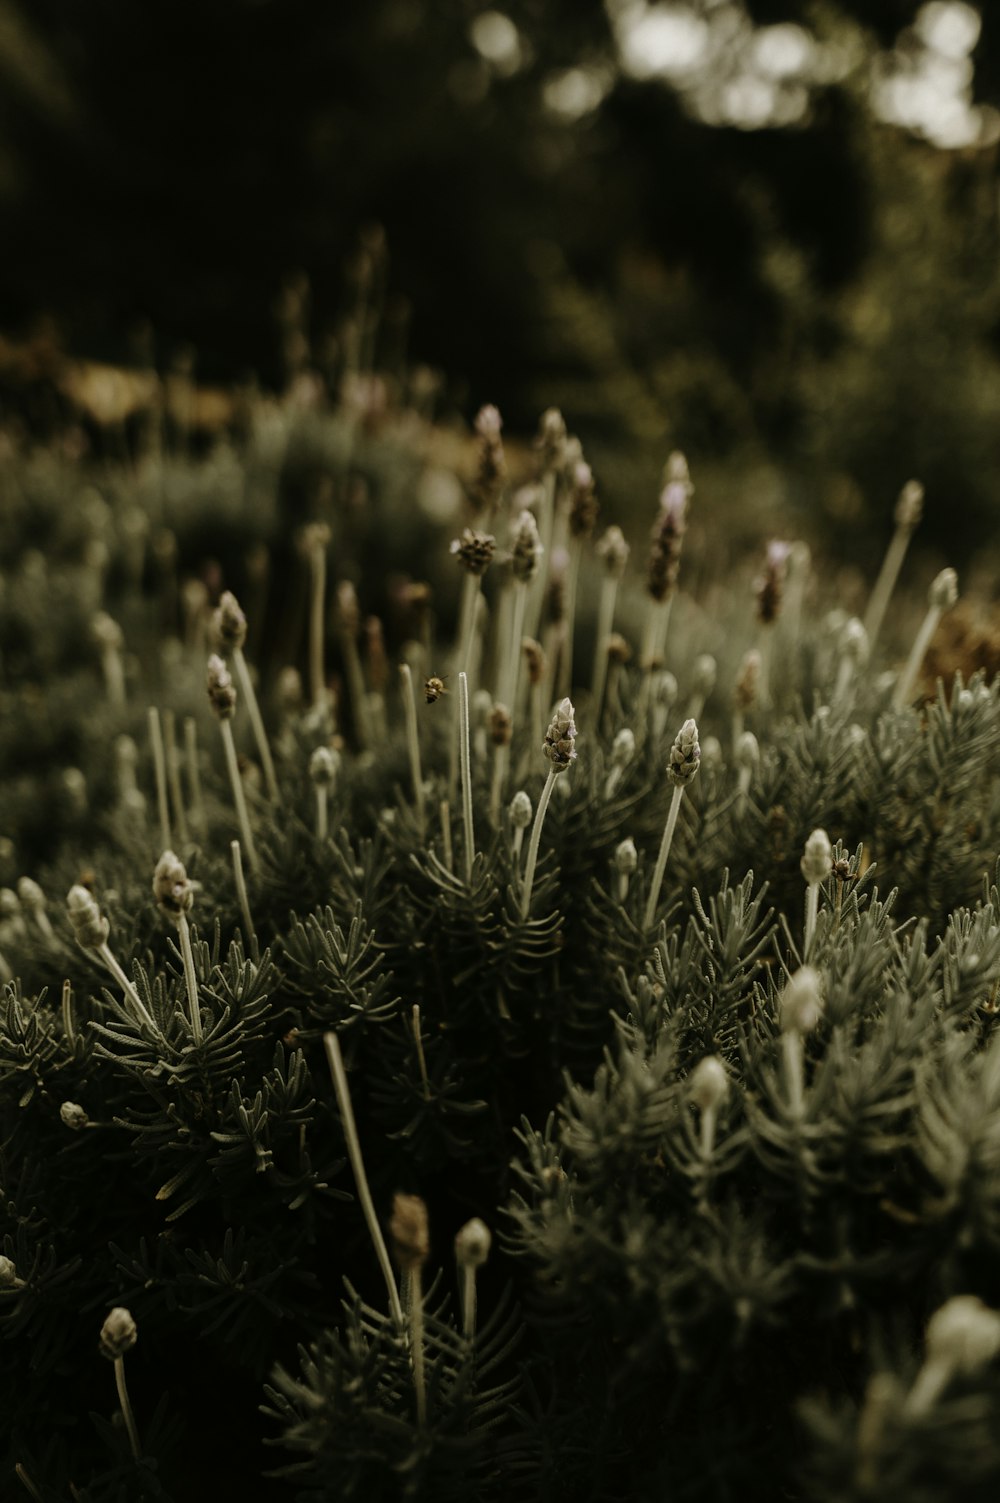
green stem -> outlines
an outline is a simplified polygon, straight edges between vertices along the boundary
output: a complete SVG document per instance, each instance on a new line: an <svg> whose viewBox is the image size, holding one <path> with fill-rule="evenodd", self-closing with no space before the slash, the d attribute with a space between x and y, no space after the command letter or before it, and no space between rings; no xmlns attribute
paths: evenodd
<svg viewBox="0 0 1000 1503"><path fill-rule="evenodd" d="M180 913L177 920L186 986L188 995L189 1011L193 1037L196 1044L201 1044L203 1036L195 968L189 923L185 914Z"/></svg>
<svg viewBox="0 0 1000 1503"><path fill-rule="evenodd" d="M270 801L276 804L281 802L274 764L254 687L245 656L241 647L234 647L233 656L241 692L244 698L264 774Z"/></svg>
<svg viewBox="0 0 1000 1503"><path fill-rule="evenodd" d="M460 672L459 678L460 728L460 749L463 815L465 838L466 872L467 881L471 887L474 852L473 808L472 803L468 680L466 672Z"/></svg>
<svg viewBox="0 0 1000 1503"><path fill-rule="evenodd" d="M521 900L521 919L526 920L529 913L534 877L538 854L542 826L557 775L556 768L550 768L543 790L538 803L528 849Z"/></svg>
<svg viewBox="0 0 1000 1503"><path fill-rule="evenodd" d="M674 786L673 793L647 901L644 919L644 925L647 930L653 928L663 879L675 829L684 788L683 784L678 783Z"/></svg>
<svg viewBox="0 0 1000 1503"><path fill-rule="evenodd" d="M141 1455L141 1450L137 1428L127 1389L124 1370L124 1357L120 1356L115 1359L114 1366L116 1382L120 1406L128 1434L133 1458L137 1461Z"/></svg>

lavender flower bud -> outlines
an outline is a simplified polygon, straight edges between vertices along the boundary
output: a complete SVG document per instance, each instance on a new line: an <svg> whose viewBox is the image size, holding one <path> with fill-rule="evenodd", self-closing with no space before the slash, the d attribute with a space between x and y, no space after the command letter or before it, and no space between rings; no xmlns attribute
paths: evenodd
<svg viewBox="0 0 1000 1503"><path fill-rule="evenodd" d="M80 1131L89 1124L89 1118L84 1108L74 1102L64 1101L60 1107L60 1117L63 1124L72 1131Z"/></svg>
<svg viewBox="0 0 1000 1503"><path fill-rule="evenodd" d="M43 890L34 880L26 876L22 876L19 880L17 886L18 897L23 910L35 916L44 914L47 904Z"/></svg>
<svg viewBox="0 0 1000 1503"><path fill-rule="evenodd" d="M493 744L498 747L509 746L512 739L513 721L509 710L504 704L494 703L489 718L488 726L490 738Z"/></svg>
<svg viewBox="0 0 1000 1503"><path fill-rule="evenodd" d="M103 651L121 651L124 645L124 635L120 626L111 616L103 611L94 616L91 622L91 635L96 646Z"/></svg>
<svg viewBox="0 0 1000 1503"><path fill-rule="evenodd" d="M800 870L805 881L811 885L822 883L830 876L833 856L831 843L825 830L817 828L810 835L805 845L803 856L800 863Z"/></svg>
<svg viewBox="0 0 1000 1503"><path fill-rule="evenodd" d="M929 602L930 606L942 611L949 610L956 604L958 597L958 579L956 571L952 568L945 568L935 578L931 585L929 592Z"/></svg>
<svg viewBox="0 0 1000 1503"><path fill-rule="evenodd" d="M931 1316L926 1331L926 1350L928 1359L945 1363L954 1371L970 1375L991 1361L1000 1350L1000 1314L988 1307L974 1295L959 1295L950 1299Z"/></svg>
<svg viewBox="0 0 1000 1503"><path fill-rule="evenodd" d="M612 746L610 760L611 767L618 768L626 768L635 755L636 746L634 733L627 727L621 730L616 734Z"/></svg>
<svg viewBox="0 0 1000 1503"><path fill-rule="evenodd" d="M559 772L566 770L576 758L577 754L575 746L576 731L574 707L568 697L562 700L556 708L543 742L543 752L552 765L552 771Z"/></svg>
<svg viewBox="0 0 1000 1503"><path fill-rule="evenodd" d="M734 704L741 713L750 710L756 702L758 693L761 664L761 654L755 649L751 649L744 655L734 688Z"/></svg>
<svg viewBox="0 0 1000 1503"><path fill-rule="evenodd" d="M757 738L751 732L743 732L737 740L734 754L737 767L753 770L760 764L760 750Z"/></svg>
<svg viewBox="0 0 1000 1503"><path fill-rule="evenodd" d="M924 487L919 481L909 480L903 487L896 502L894 518L898 527L910 529L915 528L921 518L924 498Z"/></svg>
<svg viewBox="0 0 1000 1503"><path fill-rule="evenodd" d="M707 770L720 767L723 761L723 751L721 743L716 736L708 735L702 744L702 754L701 761Z"/></svg>
<svg viewBox="0 0 1000 1503"><path fill-rule="evenodd" d="M88 889L81 885L75 885L68 894L67 903L68 916L73 929L77 943L84 949L99 949L106 943L109 932L108 920L102 917L98 903Z"/></svg>
<svg viewBox="0 0 1000 1503"><path fill-rule="evenodd" d="M512 827L516 829L525 829L530 825L533 813L531 799L524 790L518 790L514 795L510 803L509 810Z"/></svg>
<svg viewBox="0 0 1000 1503"><path fill-rule="evenodd" d="M709 653L698 655L693 666L693 691L707 700L715 685L717 676L717 668L716 659Z"/></svg>
<svg viewBox="0 0 1000 1503"><path fill-rule="evenodd" d="M456 1262L460 1268L479 1268L486 1262L490 1251L492 1239L490 1230L480 1218L473 1218L460 1229L455 1238L455 1248Z"/></svg>
<svg viewBox="0 0 1000 1503"><path fill-rule="evenodd" d="M521 644L525 662L529 686L536 686L542 682L547 664L546 654L538 641L532 638L524 637Z"/></svg>
<svg viewBox="0 0 1000 1503"><path fill-rule="evenodd" d="M511 558L512 569L515 579L525 582L530 581L535 575L543 549L540 540L536 521L533 514L526 509L521 511L514 528Z"/></svg>
<svg viewBox="0 0 1000 1503"><path fill-rule="evenodd" d="M867 632L862 622L857 617L852 617L846 623L841 633L839 645L842 654L856 665L862 667L867 660L869 648Z"/></svg>
<svg viewBox="0 0 1000 1503"><path fill-rule="evenodd" d="M137 1338L137 1329L131 1313L125 1307L115 1307L108 1314L101 1329L99 1343L100 1351L108 1360L115 1361L122 1356L135 1345Z"/></svg>
<svg viewBox="0 0 1000 1503"><path fill-rule="evenodd" d="M688 1094L693 1103L703 1112L717 1109L725 1100L729 1091L729 1077L721 1060L715 1054L703 1058L689 1077L688 1086Z"/></svg>
<svg viewBox="0 0 1000 1503"><path fill-rule="evenodd" d="M678 693L678 685L675 676L667 670L660 670L655 673L652 686L654 703L668 709L675 703Z"/></svg>
<svg viewBox="0 0 1000 1503"><path fill-rule="evenodd" d="M679 786L685 786L692 781L698 770L701 758L701 749L698 736L698 729L694 719L690 718L683 723L672 745L667 766L667 772L673 783Z"/></svg>
<svg viewBox="0 0 1000 1503"><path fill-rule="evenodd" d="M225 591L220 598L218 607L213 616L213 629L214 637L223 652L230 652L243 647L247 634L247 620L233 592Z"/></svg>
<svg viewBox="0 0 1000 1503"><path fill-rule="evenodd" d="M483 576L493 559L496 544L493 536L466 527L460 538L453 540L450 545L450 552L468 573L475 576Z"/></svg>
<svg viewBox="0 0 1000 1503"><path fill-rule="evenodd" d="M309 764L309 775L313 783L319 787L329 787L336 779L340 765L340 754L335 750L325 746L319 746L312 753Z"/></svg>
<svg viewBox="0 0 1000 1503"><path fill-rule="evenodd" d="M175 923L193 907L193 891L184 866L173 851L163 851L154 872L152 888L156 902Z"/></svg>
<svg viewBox="0 0 1000 1503"><path fill-rule="evenodd" d="M609 526L596 545L596 552L603 562L606 573L611 579L620 580L624 574L630 550L621 529L617 526Z"/></svg>
<svg viewBox="0 0 1000 1503"><path fill-rule="evenodd" d="M23 1281L18 1278L15 1264L9 1257L0 1255L0 1289L23 1287Z"/></svg>
<svg viewBox="0 0 1000 1503"><path fill-rule="evenodd" d="M209 657L207 669L207 692L212 709L220 721L231 719L235 711L237 694L230 674L222 658L214 654Z"/></svg>
<svg viewBox="0 0 1000 1503"><path fill-rule="evenodd" d="M429 1233L427 1207L420 1197L396 1193L393 1202L393 1211L388 1228L396 1261L402 1271L407 1272L422 1267L429 1255Z"/></svg>
<svg viewBox="0 0 1000 1503"><path fill-rule="evenodd" d="M822 1015L822 1003L819 975L812 966L801 966L789 979L780 998L780 1024L782 1032L796 1032L803 1035L813 1030L818 1024Z"/></svg>
<svg viewBox="0 0 1000 1503"><path fill-rule="evenodd" d="M567 436L566 424L562 414L557 408L549 408L540 417L538 435L535 440L535 447L540 450L543 464L546 469L556 469L563 462Z"/></svg>
<svg viewBox="0 0 1000 1503"><path fill-rule="evenodd" d="M638 854L634 841L631 837L627 837L618 844L614 853L613 861L616 872L623 876L630 876L635 872L638 862Z"/></svg>

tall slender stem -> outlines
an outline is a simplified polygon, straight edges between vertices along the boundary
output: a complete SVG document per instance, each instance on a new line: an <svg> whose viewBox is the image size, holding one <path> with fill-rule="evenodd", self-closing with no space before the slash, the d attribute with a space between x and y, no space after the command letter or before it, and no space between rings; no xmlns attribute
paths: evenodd
<svg viewBox="0 0 1000 1503"><path fill-rule="evenodd" d="M521 917L523 921L528 918L542 826L557 775L556 769L550 768L537 808L528 848L521 899Z"/></svg>
<svg viewBox="0 0 1000 1503"><path fill-rule="evenodd" d="M445 868L450 872L454 870L452 843L450 815L450 805L448 800L442 800L439 805L439 817L442 839L442 848Z"/></svg>
<svg viewBox="0 0 1000 1503"><path fill-rule="evenodd" d="M475 1333L477 1312L476 1267L468 1263L463 1269L462 1309L463 1321L463 1334L467 1340L471 1340Z"/></svg>
<svg viewBox="0 0 1000 1503"><path fill-rule="evenodd" d="M574 647L575 614L582 554L582 540L574 537L570 545L569 559L566 578L565 601L565 630L562 653L559 665L558 685L554 697L561 698L572 694L572 682Z"/></svg>
<svg viewBox="0 0 1000 1503"><path fill-rule="evenodd" d="M61 1002L61 1012L64 1035L70 1051L75 1053L76 1041L77 1037L73 1017L73 1002L72 985L69 979L65 979L63 984Z"/></svg>
<svg viewBox="0 0 1000 1503"><path fill-rule="evenodd" d="M163 727L166 775L169 792L176 816L179 839L183 845L188 843L189 835L180 777L180 767L176 736L176 722L174 712L166 709L163 713Z"/></svg>
<svg viewBox="0 0 1000 1503"><path fill-rule="evenodd" d="M97 948L97 953L107 968L118 982L135 1012L139 1021L145 1024L157 1038L162 1037L159 1029L142 1002L134 985L117 961L106 942Z"/></svg>
<svg viewBox="0 0 1000 1503"><path fill-rule="evenodd" d="M885 555L864 616L864 624L868 636L869 648L873 650L908 547L913 528L897 524Z"/></svg>
<svg viewBox="0 0 1000 1503"><path fill-rule="evenodd" d="M412 1010L412 1025L415 1044L424 1097L428 1102L431 1098L431 1094L421 1033L420 1004L414 1004Z"/></svg>
<svg viewBox="0 0 1000 1503"><path fill-rule="evenodd" d="M141 1449L138 1432L127 1389L124 1368L124 1356L118 1356L114 1362L114 1369L119 1402L129 1438L133 1458L137 1460L141 1457Z"/></svg>
<svg viewBox="0 0 1000 1503"><path fill-rule="evenodd" d="M466 673L459 673L460 731L460 755L467 882L471 885L474 853L474 837L472 795L468 681Z"/></svg>
<svg viewBox="0 0 1000 1503"><path fill-rule="evenodd" d="M310 550L310 601L309 664L311 697L314 707L325 702L326 692L324 660L325 628L326 552L324 545L314 545Z"/></svg>
<svg viewBox="0 0 1000 1503"><path fill-rule="evenodd" d="M194 1042L199 1045L202 1041L203 1036L193 952L189 923L185 914L180 912L177 919L184 973L188 996L189 1012Z"/></svg>
<svg viewBox="0 0 1000 1503"><path fill-rule="evenodd" d="M897 682L893 697L893 708L898 711L904 709L912 696L914 684L928 647L940 621L943 612L940 607L931 605L928 609L914 642L905 667Z"/></svg>
<svg viewBox="0 0 1000 1503"><path fill-rule="evenodd" d="M806 890L804 936L803 961L807 961L812 947L817 922L818 908L819 884L815 883L808 883Z"/></svg>
<svg viewBox="0 0 1000 1503"><path fill-rule="evenodd" d="M528 586L525 581L517 580L514 584L514 593L511 638L504 679L505 692L499 694L500 701L508 706L511 716L512 726L516 720L517 703L523 657L522 644Z"/></svg>
<svg viewBox="0 0 1000 1503"><path fill-rule="evenodd" d="M350 1160L363 1212L382 1274L385 1281L392 1315L401 1328L404 1323L403 1312L387 1249L375 1211L364 1166L338 1035L331 1031L324 1034L324 1044L337 1097Z"/></svg>
<svg viewBox="0 0 1000 1503"><path fill-rule="evenodd" d="M159 712L156 707L149 707L148 712L148 725L153 755L159 820L160 824L161 847L166 850L172 849L173 843L171 832L167 788L165 754Z"/></svg>
<svg viewBox="0 0 1000 1503"><path fill-rule="evenodd" d="M276 804L281 802L274 764L252 679L242 647L234 646L232 654L241 691L244 698L264 774L270 801Z"/></svg>
<svg viewBox="0 0 1000 1503"><path fill-rule="evenodd" d="M219 721L229 776L242 836L242 842L252 869L255 874L259 874L260 864L252 834L243 786L230 722L224 719Z"/></svg>
<svg viewBox="0 0 1000 1503"><path fill-rule="evenodd" d="M197 734L197 724L194 717L187 716L184 723L185 757L188 785L188 792L193 822L199 830L204 830L205 820L198 761Z"/></svg>
<svg viewBox="0 0 1000 1503"><path fill-rule="evenodd" d="M598 613L592 681L592 699L595 718L599 723L608 665L608 642L613 630L616 599L618 588L618 579L612 576L605 576L602 582Z"/></svg>
<svg viewBox="0 0 1000 1503"><path fill-rule="evenodd" d="M425 807L416 706L411 669L409 664L403 663L399 668L402 690L407 742L414 799L419 830L423 833L425 825Z"/></svg>
<svg viewBox="0 0 1000 1503"><path fill-rule="evenodd" d="M675 784L673 791L672 798L650 887L644 918L644 925L647 930L652 928L655 921L660 892L679 812L684 790L683 784Z"/></svg>
<svg viewBox="0 0 1000 1503"><path fill-rule="evenodd" d="M259 946L251 913L242 862L241 848L239 840L233 840L230 844L236 891L245 929L245 937L252 959L256 962L259 956Z"/></svg>
<svg viewBox="0 0 1000 1503"><path fill-rule="evenodd" d="M424 1427L427 1416L426 1386L424 1364L424 1339L422 1271L418 1264L406 1271L407 1295L415 1394L418 1426Z"/></svg>

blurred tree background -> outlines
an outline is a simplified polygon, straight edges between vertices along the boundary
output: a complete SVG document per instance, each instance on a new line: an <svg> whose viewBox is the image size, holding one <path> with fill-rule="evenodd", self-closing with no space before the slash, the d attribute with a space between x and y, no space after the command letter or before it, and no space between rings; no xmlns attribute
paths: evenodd
<svg viewBox="0 0 1000 1503"><path fill-rule="evenodd" d="M856 521L887 518L902 481L919 474L955 562L981 539L1000 492L1000 255L997 187L1000 15L951 0L675 0L497 0L142 0L0 0L0 204L5 232L0 327L23 338L48 315L70 350L127 363L139 328L152 328L158 362L191 343L202 380L235 381L252 367L266 384L282 379L273 308L282 280L299 268L310 278L316 353L338 333L359 225L384 225L391 259L382 359L426 361L448 373L448 408L467 417L484 400L498 403L512 432L529 433L542 406L562 405L614 506L650 497L666 450L677 444L730 488L771 483L862 558L873 545Z"/></svg>

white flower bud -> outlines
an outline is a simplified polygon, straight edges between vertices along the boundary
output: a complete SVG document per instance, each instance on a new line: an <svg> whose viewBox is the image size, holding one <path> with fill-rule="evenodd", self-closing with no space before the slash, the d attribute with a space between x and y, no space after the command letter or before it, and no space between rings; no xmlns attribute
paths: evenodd
<svg viewBox="0 0 1000 1503"><path fill-rule="evenodd" d="M715 685L717 676L717 667L716 660L711 654L701 654L695 660L693 667L693 687L695 692L706 698L710 695Z"/></svg>
<svg viewBox="0 0 1000 1503"><path fill-rule="evenodd" d="M8 1257L0 1255L0 1289L23 1287L23 1281L18 1278L15 1263Z"/></svg>
<svg viewBox="0 0 1000 1503"><path fill-rule="evenodd" d="M711 735L706 737L702 745L702 764L708 769L721 767L723 760L723 751L721 743L717 737Z"/></svg>
<svg viewBox="0 0 1000 1503"><path fill-rule="evenodd" d="M738 767L752 770L756 769L760 761L760 750L758 740L752 732L744 732L738 737L735 748L735 760Z"/></svg>
<svg viewBox="0 0 1000 1503"><path fill-rule="evenodd" d="M806 842L800 868L804 880L811 885L816 885L826 880L830 875L832 860L832 845L825 830L817 828L811 834Z"/></svg>
<svg viewBox="0 0 1000 1503"><path fill-rule="evenodd" d="M85 949L99 949L107 941L109 930L108 920L102 917L97 901L87 888L81 885L75 885L68 894L67 903L68 916L78 944Z"/></svg>
<svg viewBox="0 0 1000 1503"><path fill-rule="evenodd" d="M193 907L193 890L184 866L174 852L169 850L163 852L155 868L152 886L154 896L157 903L175 923Z"/></svg>
<svg viewBox="0 0 1000 1503"><path fill-rule="evenodd" d="M575 745L576 731L574 707L568 697L562 699L555 710L543 742L543 752L552 765L552 771L562 772L571 766L577 755Z"/></svg>
<svg viewBox="0 0 1000 1503"><path fill-rule="evenodd" d="M1000 1350L1000 1314L988 1307L977 1296L961 1295L950 1299L931 1316L926 1333L926 1350L928 1359L945 1363L954 1371L970 1374L991 1361Z"/></svg>
<svg viewBox="0 0 1000 1503"><path fill-rule="evenodd" d="M334 782L339 771L341 757L337 751L326 746L319 746L312 753L309 764L309 775L314 784L321 787L328 787Z"/></svg>
<svg viewBox="0 0 1000 1503"><path fill-rule="evenodd" d="M22 876L19 880L17 886L18 898L23 909L27 912L34 915L44 913L46 906L46 900L43 890L34 880L26 876Z"/></svg>
<svg viewBox="0 0 1000 1503"><path fill-rule="evenodd" d="M125 1354L137 1341L137 1329L131 1313L125 1307L113 1307L105 1320L100 1333L100 1352L112 1362Z"/></svg>
<svg viewBox="0 0 1000 1503"><path fill-rule="evenodd" d="M516 829L525 829L530 825L533 811L530 798L524 790L518 790L511 799L509 810L512 826Z"/></svg>
<svg viewBox="0 0 1000 1503"><path fill-rule="evenodd" d="M952 568L946 568L937 575L931 584L928 597L930 606L942 611L949 610L956 604L958 597L958 579L956 571Z"/></svg>
<svg viewBox="0 0 1000 1503"><path fill-rule="evenodd" d="M862 666L867 661L869 648L868 641L868 635L862 622L857 617L852 617L847 622L842 630L839 641L840 652L858 666Z"/></svg>
<svg viewBox="0 0 1000 1503"><path fill-rule="evenodd" d="M903 486L896 503L894 518L897 526L912 529L916 526L921 517L924 497L924 487L919 481L910 480Z"/></svg>
<svg viewBox="0 0 1000 1503"><path fill-rule="evenodd" d="M653 684L653 695L654 703L668 709L675 703L679 692L676 677L667 670L661 670L654 675Z"/></svg>
<svg viewBox="0 0 1000 1503"><path fill-rule="evenodd" d="M60 1117L63 1124L71 1130L78 1131L87 1126L90 1119L84 1108L75 1102L64 1101L60 1107Z"/></svg>
<svg viewBox="0 0 1000 1503"><path fill-rule="evenodd" d="M478 1268L486 1262L490 1251L492 1239L490 1230L480 1218L473 1218L460 1229L455 1238L455 1251L457 1264L463 1268Z"/></svg>
<svg viewBox="0 0 1000 1503"><path fill-rule="evenodd" d="M625 838L616 847L613 860L616 872L623 876L631 876L637 868L638 858L637 848L632 838Z"/></svg>
<svg viewBox="0 0 1000 1503"><path fill-rule="evenodd" d="M635 755L636 744L634 734L627 726L617 733L612 744L610 763L611 767L624 768L629 764Z"/></svg>
<svg viewBox="0 0 1000 1503"><path fill-rule="evenodd" d="M689 1097L702 1112L717 1109L727 1097L729 1090L729 1077L721 1060L715 1054L703 1058L689 1077L688 1086Z"/></svg>
<svg viewBox="0 0 1000 1503"><path fill-rule="evenodd" d="M818 1024L822 1015L822 1001L819 975L812 966L801 966L789 979L779 1000L781 1028L783 1032L795 1032L803 1035L812 1031Z"/></svg>

